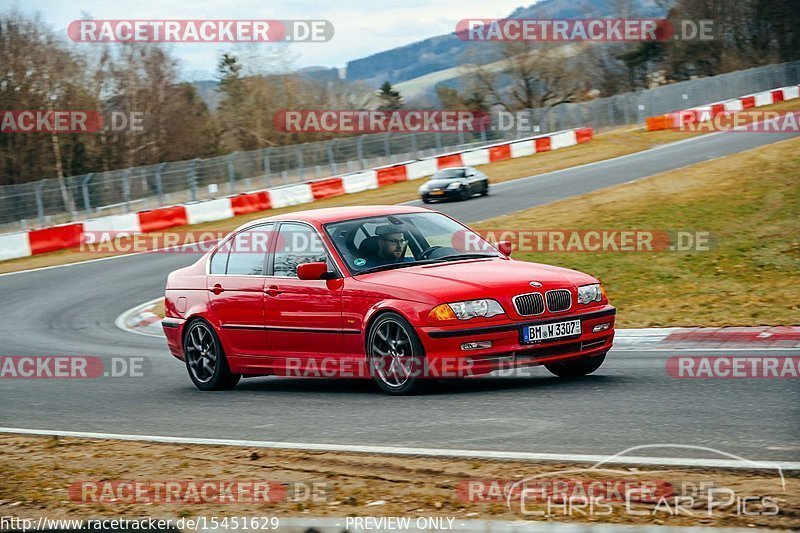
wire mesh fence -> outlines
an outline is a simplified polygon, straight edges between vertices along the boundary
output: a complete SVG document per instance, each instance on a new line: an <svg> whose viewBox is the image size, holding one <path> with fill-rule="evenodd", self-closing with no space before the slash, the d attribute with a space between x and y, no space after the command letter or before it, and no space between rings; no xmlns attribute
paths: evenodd
<svg viewBox="0 0 800 533"><path fill-rule="evenodd" d="M535 134L588 126L600 130L619 126L643 123L646 117L788 85L800 84L800 61L756 68L583 102L529 110L515 114L514 127L509 127L509 119L494 115L491 128L481 132L462 132L370 134L333 140L234 153L218 157L175 162L67 177L63 188L55 178L30 183L0 186L0 232L8 232L105 215L139 211L166 205L196 201L352 172L381 165L416 159L448 151L480 146Z"/></svg>

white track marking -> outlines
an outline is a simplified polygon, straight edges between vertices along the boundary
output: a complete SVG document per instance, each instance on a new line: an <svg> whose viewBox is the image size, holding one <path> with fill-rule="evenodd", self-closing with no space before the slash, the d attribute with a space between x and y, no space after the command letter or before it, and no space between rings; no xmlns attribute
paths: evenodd
<svg viewBox="0 0 800 533"><path fill-rule="evenodd" d="M387 446L303 443L204 438L99 433L0 427L0 433L99 439L107 439L182 444L188 444L300 450L309 451L349 452L361 453L452 458L467 458L497 460L582 462L662 466L675 466L744 469L769 469L800 470L800 462L755 460L751 461L662 457L617 456L602 455L491 451L403 447Z"/></svg>

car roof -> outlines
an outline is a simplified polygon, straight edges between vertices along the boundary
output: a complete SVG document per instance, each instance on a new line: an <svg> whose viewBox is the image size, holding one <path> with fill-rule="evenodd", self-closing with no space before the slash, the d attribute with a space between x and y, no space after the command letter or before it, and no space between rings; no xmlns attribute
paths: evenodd
<svg viewBox="0 0 800 533"><path fill-rule="evenodd" d="M370 206L354 206L325 208L291 212L251 221L239 228L243 228L265 222L286 221L302 221L321 224L375 216L382 216L399 214L432 212L432 210L421 207L397 205L374 205Z"/></svg>

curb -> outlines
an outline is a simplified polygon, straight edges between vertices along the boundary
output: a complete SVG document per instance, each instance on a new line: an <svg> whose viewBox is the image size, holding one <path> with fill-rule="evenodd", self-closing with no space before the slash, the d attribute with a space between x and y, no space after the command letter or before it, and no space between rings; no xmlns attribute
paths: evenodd
<svg viewBox="0 0 800 533"><path fill-rule="evenodd" d="M115 325L122 330L142 335L165 338L161 324L161 317L150 311L154 305L162 300L163 296L141 304L124 312L117 317L115 321Z"/></svg>

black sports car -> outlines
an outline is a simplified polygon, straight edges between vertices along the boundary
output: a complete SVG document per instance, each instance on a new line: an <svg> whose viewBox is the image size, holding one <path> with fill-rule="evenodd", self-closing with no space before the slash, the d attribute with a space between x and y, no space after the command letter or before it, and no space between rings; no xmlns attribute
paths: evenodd
<svg viewBox="0 0 800 533"><path fill-rule="evenodd" d="M489 195L489 179L485 174L471 167L456 167L438 171L424 184L418 189L424 203L429 203L433 201L446 199L465 200L476 194L483 196Z"/></svg>

